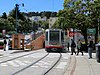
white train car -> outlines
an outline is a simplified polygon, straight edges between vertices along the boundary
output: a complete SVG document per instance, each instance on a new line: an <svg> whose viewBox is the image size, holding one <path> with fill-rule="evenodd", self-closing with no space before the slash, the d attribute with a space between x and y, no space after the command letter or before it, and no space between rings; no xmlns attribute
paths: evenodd
<svg viewBox="0 0 100 75"><path fill-rule="evenodd" d="M61 29L47 29L45 32L45 50L48 52L63 52L65 49L64 37L65 35L63 30Z"/></svg>

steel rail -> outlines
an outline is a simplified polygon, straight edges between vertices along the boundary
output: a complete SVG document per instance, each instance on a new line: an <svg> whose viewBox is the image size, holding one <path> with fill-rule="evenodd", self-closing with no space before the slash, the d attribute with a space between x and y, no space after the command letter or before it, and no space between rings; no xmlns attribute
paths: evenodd
<svg viewBox="0 0 100 75"><path fill-rule="evenodd" d="M30 53L23 55L13 58L5 60L0 62L0 64L3 63L14 60L25 56L36 53L38 52L33 52L31 53Z"/></svg>
<svg viewBox="0 0 100 75"><path fill-rule="evenodd" d="M54 65L49 68L43 75L46 75L48 73L55 67L62 57L62 54L60 52L60 57L58 59L54 64Z"/></svg>
<svg viewBox="0 0 100 75"><path fill-rule="evenodd" d="M19 70L12 74L10 75L15 75L19 73L28 68L37 63L49 55L49 53L47 54L41 58L34 62L23 68Z"/></svg>

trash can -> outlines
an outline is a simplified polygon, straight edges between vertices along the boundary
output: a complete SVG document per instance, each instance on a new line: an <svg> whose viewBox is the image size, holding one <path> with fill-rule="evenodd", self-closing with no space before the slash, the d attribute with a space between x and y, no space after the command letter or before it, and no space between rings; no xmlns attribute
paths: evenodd
<svg viewBox="0 0 100 75"><path fill-rule="evenodd" d="M96 59L99 64L100 62L100 41L97 45L96 43Z"/></svg>

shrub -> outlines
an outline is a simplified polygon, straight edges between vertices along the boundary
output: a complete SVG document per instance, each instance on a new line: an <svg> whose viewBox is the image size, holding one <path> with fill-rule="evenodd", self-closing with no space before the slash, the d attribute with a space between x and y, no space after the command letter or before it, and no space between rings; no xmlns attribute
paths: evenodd
<svg viewBox="0 0 100 75"><path fill-rule="evenodd" d="M17 33L14 31L9 31L8 34L11 35Z"/></svg>
<svg viewBox="0 0 100 75"><path fill-rule="evenodd" d="M3 46L5 44L2 42L0 42L0 46Z"/></svg>
<svg viewBox="0 0 100 75"><path fill-rule="evenodd" d="M4 43L2 42L0 42L0 49L4 49L3 48Z"/></svg>
<svg viewBox="0 0 100 75"><path fill-rule="evenodd" d="M2 38L2 33L0 33L0 38Z"/></svg>

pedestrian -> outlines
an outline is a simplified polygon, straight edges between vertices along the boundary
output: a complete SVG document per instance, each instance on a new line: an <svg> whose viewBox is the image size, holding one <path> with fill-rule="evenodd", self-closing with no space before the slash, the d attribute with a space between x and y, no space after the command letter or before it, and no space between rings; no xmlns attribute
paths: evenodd
<svg viewBox="0 0 100 75"><path fill-rule="evenodd" d="M8 51L10 48L11 43L10 45L10 39L8 39Z"/></svg>
<svg viewBox="0 0 100 75"><path fill-rule="evenodd" d="M74 52L76 56L76 54L75 49L76 45L73 39L71 39L72 43L71 41L71 54L72 56Z"/></svg>
<svg viewBox="0 0 100 75"><path fill-rule="evenodd" d="M94 47L93 42L92 40L91 40L88 45L88 49L89 59L93 58L92 57L93 45Z"/></svg>
<svg viewBox="0 0 100 75"><path fill-rule="evenodd" d="M78 55L80 51L82 53L82 57L83 55L82 44L80 38L77 43L77 55Z"/></svg>
<svg viewBox="0 0 100 75"><path fill-rule="evenodd" d="M6 51L6 43L7 45L6 36L4 39L4 51Z"/></svg>
<svg viewBox="0 0 100 75"><path fill-rule="evenodd" d="M68 52L69 50L69 41L67 44Z"/></svg>

